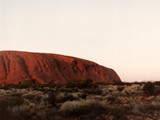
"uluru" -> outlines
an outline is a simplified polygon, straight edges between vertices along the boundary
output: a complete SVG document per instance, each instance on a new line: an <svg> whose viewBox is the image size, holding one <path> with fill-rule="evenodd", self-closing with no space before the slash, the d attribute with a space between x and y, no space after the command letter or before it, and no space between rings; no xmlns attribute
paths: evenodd
<svg viewBox="0 0 160 120"><path fill-rule="evenodd" d="M79 58L62 55L57 54L45 53L22 52L18 51L0 51L0 84L18 84L23 83L27 81L34 80L37 82L35 83L43 84L47 84L51 83L58 84L64 84L71 81L75 81L87 79L90 79L96 82L111 83L113 83L122 82L117 74L113 69L102 66L94 62L87 60Z"/></svg>

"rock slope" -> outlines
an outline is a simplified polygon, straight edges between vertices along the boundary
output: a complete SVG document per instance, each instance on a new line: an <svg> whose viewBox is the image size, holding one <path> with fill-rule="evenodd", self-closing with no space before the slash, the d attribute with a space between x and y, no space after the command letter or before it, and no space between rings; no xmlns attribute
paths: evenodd
<svg viewBox="0 0 160 120"><path fill-rule="evenodd" d="M18 84L26 82L31 80L35 80L36 83L45 84L53 83L58 84L64 84L70 81L74 81L86 79L91 79L94 81L99 82L110 83L121 82L120 78L119 77L113 69L108 68L101 66L96 63L86 60L78 58L61 55L56 54L38 53L25 52L13 51L0 51L0 84Z"/></svg>

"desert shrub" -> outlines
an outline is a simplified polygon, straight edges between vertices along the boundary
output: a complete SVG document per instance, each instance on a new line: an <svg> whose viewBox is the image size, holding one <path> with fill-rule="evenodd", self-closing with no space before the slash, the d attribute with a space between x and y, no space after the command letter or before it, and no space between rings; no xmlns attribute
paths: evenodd
<svg viewBox="0 0 160 120"><path fill-rule="evenodd" d="M112 82L114 83L110 83L110 85L121 85L128 84L130 83L118 82Z"/></svg>
<svg viewBox="0 0 160 120"><path fill-rule="evenodd" d="M56 86L54 83L50 83L48 84L38 84L38 87L45 88L45 87L52 88L59 87L58 83Z"/></svg>
<svg viewBox="0 0 160 120"><path fill-rule="evenodd" d="M111 93L114 91L111 89L109 89L108 92Z"/></svg>
<svg viewBox="0 0 160 120"><path fill-rule="evenodd" d="M131 106L116 106L118 107L114 106L116 107L107 107L106 109L108 113L109 114L113 116L113 120L129 120L126 116L129 114L133 113L132 112L133 107Z"/></svg>
<svg viewBox="0 0 160 120"><path fill-rule="evenodd" d="M140 111L145 113L147 111L151 111L152 110L157 111L155 110L160 111L160 105L158 103L156 104L143 105L139 106L139 109Z"/></svg>
<svg viewBox="0 0 160 120"><path fill-rule="evenodd" d="M76 81L70 81L64 86L67 88L76 88L78 85L77 86L78 82Z"/></svg>
<svg viewBox="0 0 160 120"><path fill-rule="evenodd" d="M103 104L94 100L82 100L78 101L68 101L62 104L59 110L62 115L67 116L73 115L74 116L88 114L93 113L97 114L103 112L104 110L105 109Z"/></svg>
<svg viewBox="0 0 160 120"><path fill-rule="evenodd" d="M21 98L17 97L5 97L1 99L0 98L0 102L2 106L6 106L6 108L10 107L19 106L23 104L24 102L25 101ZM3 105L3 103L4 103L4 104Z"/></svg>
<svg viewBox="0 0 160 120"><path fill-rule="evenodd" d="M16 120L55 120L54 118L56 114L57 109L54 107L47 107L43 104L39 104L29 103L28 104L24 104L20 106L14 107L10 109L10 113L11 113L15 116L19 118L19 119Z"/></svg>
<svg viewBox="0 0 160 120"><path fill-rule="evenodd" d="M96 95L100 95L104 92L100 89L98 88L92 88L88 89L84 89L84 93Z"/></svg>
<svg viewBox="0 0 160 120"><path fill-rule="evenodd" d="M25 94L22 96L25 100L26 99L30 101L34 101L35 95L33 94Z"/></svg>
<svg viewBox="0 0 160 120"><path fill-rule="evenodd" d="M81 80L78 85L77 87L82 89L85 88L91 88L93 85L93 81L91 79L87 79L85 80Z"/></svg>
<svg viewBox="0 0 160 120"><path fill-rule="evenodd" d="M117 99L117 96L111 95L107 97L107 101L111 104L115 103Z"/></svg>
<svg viewBox="0 0 160 120"><path fill-rule="evenodd" d="M45 98L45 94L41 92L37 91L29 91L31 92L26 92L26 93L22 95L22 97L25 101L33 103L40 103L45 99L47 99L47 94Z"/></svg>
<svg viewBox="0 0 160 120"><path fill-rule="evenodd" d="M86 99L87 95L86 93L82 93L78 95L80 97L78 98Z"/></svg>
<svg viewBox="0 0 160 120"><path fill-rule="evenodd" d="M77 100L79 96L73 96L73 94L67 92L65 93L61 93L57 94L56 99L57 102L62 103L66 101L70 101Z"/></svg>
<svg viewBox="0 0 160 120"><path fill-rule="evenodd" d="M54 106L56 103L56 93L52 92L49 92L48 95L48 99L47 100L49 105L50 105Z"/></svg>
<svg viewBox="0 0 160 120"><path fill-rule="evenodd" d="M16 93L16 92L12 94L13 97L17 97L21 98L22 94L23 93Z"/></svg>
<svg viewBox="0 0 160 120"><path fill-rule="evenodd" d="M160 95L160 87L159 86L155 88L155 95Z"/></svg>
<svg viewBox="0 0 160 120"><path fill-rule="evenodd" d="M117 89L119 92L123 91L125 87L123 86L118 86Z"/></svg>
<svg viewBox="0 0 160 120"><path fill-rule="evenodd" d="M65 93L66 101L69 100L70 101L74 100L74 98L72 94L70 93Z"/></svg>
<svg viewBox="0 0 160 120"><path fill-rule="evenodd" d="M160 86L160 81L155 81L154 84L158 86Z"/></svg>
<svg viewBox="0 0 160 120"><path fill-rule="evenodd" d="M35 102L40 103L41 102L42 96L35 96Z"/></svg>
<svg viewBox="0 0 160 120"><path fill-rule="evenodd" d="M8 109L13 107L22 105L23 104L23 100L22 99L17 97L12 97L14 98L6 98L0 99L0 120L10 120L10 119L15 120L19 120L21 119L17 117L8 110Z"/></svg>
<svg viewBox="0 0 160 120"><path fill-rule="evenodd" d="M25 101L21 98L17 97L11 97L13 98L9 98L7 102L8 102L8 106L10 107L19 106L23 104L24 102Z"/></svg>
<svg viewBox="0 0 160 120"><path fill-rule="evenodd" d="M154 95L155 91L155 84L151 82L147 82L147 84L146 82L143 88L144 93L148 95Z"/></svg>
<svg viewBox="0 0 160 120"><path fill-rule="evenodd" d="M93 83L94 82L90 79L84 79L86 80L73 81L69 82L66 86L68 88L76 88L76 87L80 89L89 88L93 87L97 87L97 85Z"/></svg>
<svg viewBox="0 0 160 120"><path fill-rule="evenodd" d="M93 92L93 94L96 95L102 95L103 91L104 90L102 90L98 88L93 90L92 88Z"/></svg>
<svg viewBox="0 0 160 120"><path fill-rule="evenodd" d="M60 103L67 101L66 100L66 98L65 93L61 92L59 93L57 93L56 97L56 101Z"/></svg>
<svg viewBox="0 0 160 120"><path fill-rule="evenodd" d="M67 87L67 88L63 86L62 87L58 89L58 91L63 92L72 92L74 88L71 88Z"/></svg>

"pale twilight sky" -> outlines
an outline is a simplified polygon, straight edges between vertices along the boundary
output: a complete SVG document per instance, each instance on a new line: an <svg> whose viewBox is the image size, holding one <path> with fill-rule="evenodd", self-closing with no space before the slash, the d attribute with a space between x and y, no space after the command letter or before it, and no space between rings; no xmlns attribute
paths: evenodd
<svg viewBox="0 0 160 120"><path fill-rule="evenodd" d="M160 0L0 0L0 50L17 50L39 52L47 52L74 56L94 61L104 66L112 68L115 70L123 81L132 81L155 80L160 80Z"/></svg>

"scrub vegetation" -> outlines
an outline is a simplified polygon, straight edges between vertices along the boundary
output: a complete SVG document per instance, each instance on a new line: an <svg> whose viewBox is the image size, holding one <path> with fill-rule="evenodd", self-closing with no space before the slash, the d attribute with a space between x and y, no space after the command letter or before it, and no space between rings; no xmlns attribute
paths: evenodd
<svg viewBox="0 0 160 120"><path fill-rule="evenodd" d="M83 80L79 82L71 82L66 85L39 85L35 84L11 85L0 86L0 120L60 120L160 120L160 82L155 82L137 83L139 82L131 83L107 84L93 83L92 80Z"/></svg>

